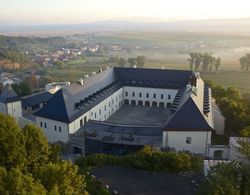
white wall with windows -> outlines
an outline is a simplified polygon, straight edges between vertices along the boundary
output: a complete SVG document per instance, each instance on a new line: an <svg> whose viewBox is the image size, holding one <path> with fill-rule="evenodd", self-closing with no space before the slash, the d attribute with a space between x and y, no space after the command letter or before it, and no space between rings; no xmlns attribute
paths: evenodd
<svg viewBox="0 0 250 195"><path fill-rule="evenodd" d="M208 151L208 147L211 143L211 132L203 131L164 131L163 134L162 147L165 148L171 148L176 150L177 151L189 151L193 153L201 154L206 155Z"/></svg>
<svg viewBox="0 0 250 195"><path fill-rule="evenodd" d="M122 106L123 100L123 88L121 88L114 93L103 101L101 102L90 110L79 117L74 121L69 124L41 117L36 116L36 125L44 130L44 132L49 141L50 142L54 142L59 141L68 142L69 140L69 134L73 134L74 133L78 130L89 120L96 120L103 121L105 120Z"/></svg>
<svg viewBox="0 0 250 195"><path fill-rule="evenodd" d="M45 118L36 116L36 125L42 129L49 142L53 143L58 141L67 142L69 141L69 124Z"/></svg>
<svg viewBox="0 0 250 195"><path fill-rule="evenodd" d="M19 101L15 101L17 102L4 103L0 102L0 112L1 112L6 115L9 115L17 119L18 120L21 116L22 118L22 113L21 102Z"/></svg>
<svg viewBox="0 0 250 195"><path fill-rule="evenodd" d="M70 134L74 133L83 126L89 120L94 120L103 121L107 119L109 117L122 106L123 100L123 88L122 88L118 90L110 96L91 109L91 110L81 116L71 123L69 125L69 132Z"/></svg>
<svg viewBox="0 0 250 195"><path fill-rule="evenodd" d="M175 97L178 91L177 89L167 89L153 88L137 87L133 87L125 86L124 89L124 103L129 104L135 105L152 106L162 106L167 107L168 103L173 103Z"/></svg>

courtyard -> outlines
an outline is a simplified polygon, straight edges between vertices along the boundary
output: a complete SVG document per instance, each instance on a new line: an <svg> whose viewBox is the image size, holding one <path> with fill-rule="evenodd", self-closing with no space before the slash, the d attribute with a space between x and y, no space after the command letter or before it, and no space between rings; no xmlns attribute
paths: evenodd
<svg viewBox="0 0 250 195"><path fill-rule="evenodd" d="M124 105L106 120L106 122L115 123L115 124L134 125L157 126L163 126L167 119L170 113L169 109L168 108L158 107L150 107L142 106L128 105L124 104Z"/></svg>

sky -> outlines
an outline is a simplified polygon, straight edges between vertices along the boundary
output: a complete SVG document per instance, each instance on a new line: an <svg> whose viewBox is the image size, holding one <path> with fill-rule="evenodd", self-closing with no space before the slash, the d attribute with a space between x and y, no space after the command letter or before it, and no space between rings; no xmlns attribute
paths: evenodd
<svg viewBox="0 0 250 195"><path fill-rule="evenodd" d="M75 24L109 20L122 20L144 22L162 21L181 20L189 20L214 19L237 18L250 18L250 13L249 9L250 5L250 0L0 0L0 24L5 25L35 25L58 24Z"/></svg>

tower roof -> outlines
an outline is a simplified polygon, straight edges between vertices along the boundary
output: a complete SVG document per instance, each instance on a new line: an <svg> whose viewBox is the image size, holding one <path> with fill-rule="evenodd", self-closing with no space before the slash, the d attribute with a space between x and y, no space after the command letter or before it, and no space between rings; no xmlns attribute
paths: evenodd
<svg viewBox="0 0 250 195"><path fill-rule="evenodd" d="M1 94L0 95L0 102L4 103L8 103L13 102L20 101L21 99L16 93L13 89L10 84L7 84L4 88Z"/></svg>

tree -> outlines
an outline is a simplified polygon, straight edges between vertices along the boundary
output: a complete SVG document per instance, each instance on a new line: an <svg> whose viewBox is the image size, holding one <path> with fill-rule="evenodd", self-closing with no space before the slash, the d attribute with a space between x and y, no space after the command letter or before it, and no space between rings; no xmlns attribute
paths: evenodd
<svg viewBox="0 0 250 195"><path fill-rule="evenodd" d="M250 126L248 126L244 128L241 132L241 136L246 137L250 137Z"/></svg>
<svg viewBox="0 0 250 195"><path fill-rule="evenodd" d="M29 75L31 76L26 77L24 81L30 86L33 88L37 88L38 86L38 82L37 77L33 74Z"/></svg>
<svg viewBox="0 0 250 195"><path fill-rule="evenodd" d="M39 167L44 165L48 163L50 152L48 142L44 135L40 129L33 125L28 125L23 128L24 142L25 149L26 153L27 165L28 171L32 173L36 173Z"/></svg>
<svg viewBox="0 0 250 195"><path fill-rule="evenodd" d="M219 68L221 65L221 58L219 57L217 58L216 58L214 63L215 71L217 72Z"/></svg>
<svg viewBox="0 0 250 195"><path fill-rule="evenodd" d="M50 163L42 167L41 167L38 178L46 189L50 192L51 191L56 189L54 188L58 188L59 194L84 194L86 193L85 188L86 186L85 181L83 176L78 174L78 167L70 162L68 161L63 161L61 162L56 164Z"/></svg>
<svg viewBox="0 0 250 195"><path fill-rule="evenodd" d="M46 191L42 184L38 181L34 180L34 179L31 174L23 174L19 169L13 168L11 170L7 171L4 167L0 167L0 194L4 194L8 195L9 194L19 194L23 195L28 194L34 194L45 195Z"/></svg>
<svg viewBox="0 0 250 195"><path fill-rule="evenodd" d="M203 57L203 55L199 53L196 53L196 57L194 62L195 64L195 71L198 71L199 70L202 63Z"/></svg>
<svg viewBox="0 0 250 195"><path fill-rule="evenodd" d="M207 53L206 53L202 55L202 60L203 58L202 65L202 70L206 72L207 71L209 70L209 66L210 68L211 66L210 71L212 71L212 67L213 59L214 59L211 54Z"/></svg>
<svg viewBox="0 0 250 195"><path fill-rule="evenodd" d="M12 86L14 90L19 96L23 96L30 95L31 93L31 88L29 84L26 82L24 81L19 84L12 84Z"/></svg>
<svg viewBox="0 0 250 195"><path fill-rule="evenodd" d="M135 64L136 66L136 58L128 58L127 62L130 64L130 67L134 67Z"/></svg>
<svg viewBox="0 0 250 195"><path fill-rule="evenodd" d="M20 129L17 125L15 119L9 116L4 116L4 115L0 113L0 162L0 166L3 166L8 170L12 168L23 168L26 163L25 154L24 142L24 138L22 133Z"/></svg>
<svg viewBox="0 0 250 195"><path fill-rule="evenodd" d="M145 56L137 56L136 63L138 67L139 68L143 68L145 64L146 58Z"/></svg>
<svg viewBox="0 0 250 195"><path fill-rule="evenodd" d="M193 52L189 54L190 58L188 58L189 63L190 67L189 66L190 70L194 70L194 66L197 55L197 53L193 53Z"/></svg>
<svg viewBox="0 0 250 195"><path fill-rule="evenodd" d="M123 58L119 58L118 63L119 68L120 67L124 67L126 64L126 60Z"/></svg>
<svg viewBox="0 0 250 195"><path fill-rule="evenodd" d="M242 71L243 70L244 70L248 71L250 67L250 54L246 54L246 55L242 57L239 59Z"/></svg>
<svg viewBox="0 0 250 195"><path fill-rule="evenodd" d="M54 82L54 79L52 77L46 76L44 77L42 77L39 81L39 87L45 87L46 84Z"/></svg>

